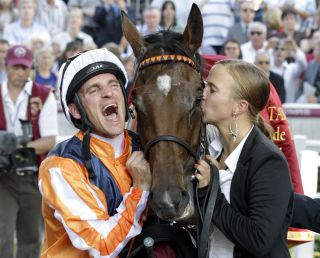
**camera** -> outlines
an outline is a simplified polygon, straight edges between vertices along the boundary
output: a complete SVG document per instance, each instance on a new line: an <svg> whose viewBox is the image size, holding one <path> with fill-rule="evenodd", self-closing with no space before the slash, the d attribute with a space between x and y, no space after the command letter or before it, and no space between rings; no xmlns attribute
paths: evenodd
<svg viewBox="0 0 320 258"><path fill-rule="evenodd" d="M5 131L0 131L0 174L15 172L19 175L38 173L37 157L34 148L25 147L27 143L32 140L33 136L32 131L32 124L28 121L19 119L20 121L23 134L18 137L12 133ZM23 147L17 147L21 145Z"/></svg>

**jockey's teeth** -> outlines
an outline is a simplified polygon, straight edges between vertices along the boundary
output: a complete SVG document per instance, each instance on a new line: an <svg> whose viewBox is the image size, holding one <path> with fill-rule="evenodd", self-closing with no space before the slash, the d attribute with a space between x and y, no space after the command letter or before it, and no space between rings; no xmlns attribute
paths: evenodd
<svg viewBox="0 0 320 258"><path fill-rule="evenodd" d="M106 118L112 120L110 119L115 119L117 115L116 113L112 113L112 114L106 116Z"/></svg>
<svg viewBox="0 0 320 258"><path fill-rule="evenodd" d="M118 110L116 105L109 105L111 106L107 106L103 111L103 113L105 116L109 116L113 114L117 115L118 114Z"/></svg>

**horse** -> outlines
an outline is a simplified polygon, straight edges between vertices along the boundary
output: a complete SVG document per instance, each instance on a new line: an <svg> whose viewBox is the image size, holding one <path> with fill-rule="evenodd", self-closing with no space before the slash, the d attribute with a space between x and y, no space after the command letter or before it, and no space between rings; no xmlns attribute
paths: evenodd
<svg viewBox="0 0 320 258"><path fill-rule="evenodd" d="M152 184L150 194L150 200L151 208L160 219L171 221L183 221L192 218L195 212L194 191L194 186L192 182L192 176L195 170L194 164L199 156L196 150L199 149L201 132L201 120L202 114L200 104L202 97L204 85L199 64L196 57L196 52L201 45L203 36L203 25L201 13L198 7L194 4L191 9L186 26L182 34L168 30L159 32L145 37L141 36L135 26L126 15L122 12L122 27L124 35L130 44L137 61L137 67L131 99L136 111L138 119L138 133L142 147L149 162L152 174Z"/></svg>

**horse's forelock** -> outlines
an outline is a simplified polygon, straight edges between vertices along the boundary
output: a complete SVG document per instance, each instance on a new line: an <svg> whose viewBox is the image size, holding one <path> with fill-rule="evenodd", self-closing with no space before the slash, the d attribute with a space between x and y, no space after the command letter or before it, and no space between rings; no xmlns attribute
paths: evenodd
<svg viewBox="0 0 320 258"><path fill-rule="evenodd" d="M147 35L144 39L147 44L147 49L149 50L158 49L162 49L166 51L167 53L178 54L186 56L196 61L194 56L191 51L183 40L183 37L181 33L173 32L175 31L165 30L166 31L161 31L155 34Z"/></svg>

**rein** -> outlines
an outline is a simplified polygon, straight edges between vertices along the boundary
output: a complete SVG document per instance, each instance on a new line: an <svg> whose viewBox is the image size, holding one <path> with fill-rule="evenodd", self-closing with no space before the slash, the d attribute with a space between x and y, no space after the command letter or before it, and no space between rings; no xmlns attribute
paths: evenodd
<svg viewBox="0 0 320 258"><path fill-rule="evenodd" d="M206 195L203 210L200 206L198 196L198 190L196 177L193 175L191 179L193 183L195 195L195 201L199 215L197 230L197 240L198 258L208 258L208 242L210 231L212 218L219 185L219 174L216 167L209 163L211 171L211 178ZM144 155L147 159L150 150L154 145L162 141L173 142L183 147L187 150L190 155L197 161L200 159L204 159L207 147L206 132L206 124L201 120L200 139L198 148L196 152L191 145L185 141L173 135L159 135L147 142L144 148ZM142 60L138 66L135 78L137 78L138 72L151 65L164 63L181 62L187 64L200 73L200 69L192 59L186 56L175 54L165 54L163 55L155 56ZM197 174L197 171L193 172Z"/></svg>

